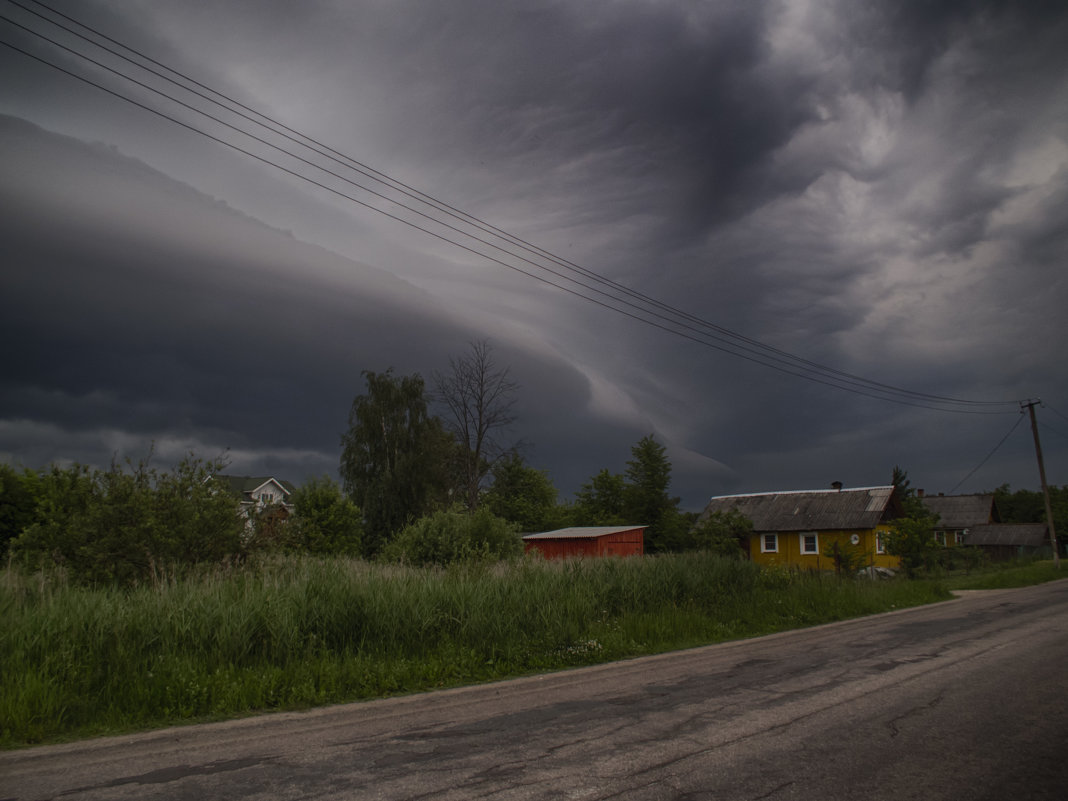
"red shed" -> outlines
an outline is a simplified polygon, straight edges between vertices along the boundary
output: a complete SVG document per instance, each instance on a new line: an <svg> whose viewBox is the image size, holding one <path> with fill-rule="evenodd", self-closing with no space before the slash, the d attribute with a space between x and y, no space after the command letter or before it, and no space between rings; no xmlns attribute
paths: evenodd
<svg viewBox="0 0 1068 801"><path fill-rule="evenodd" d="M543 557L550 558L617 556L643 555L644 549L644 531L647 526L605 526L601 527L572 527L549 532L524 535L525 551L537 550Z"/></svg>

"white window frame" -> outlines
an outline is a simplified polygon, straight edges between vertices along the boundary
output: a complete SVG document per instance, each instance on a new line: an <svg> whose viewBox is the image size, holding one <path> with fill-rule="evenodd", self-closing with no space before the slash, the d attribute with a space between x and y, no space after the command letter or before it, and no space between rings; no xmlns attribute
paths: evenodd
<svg viewBox="0 0 1068 801"><path fill-rule="evenodd" d="M799 532L799 553L802 555L819 555L818 532ZM806 550L806 538L811 537L813 541L813 550Z"/></svg>
<svg viewBox="0 0 1068 801"><path fill-rule="evenodd" d="M882 532L876 532L876 554L886 554L886 549L885 534Z"/></svg>
<svg viewBox="0 0 1068 801"><path fill-rule="evenodd" d="M778 534L776 533L761 534L761 553L778 553ZM772 547L768 548L769 537L771 539Z"/></svg>
<svg viewBox="0 0 1068 801"><path fill-rule="evenodd" d="M962 530L958 530L954 532L954 545L964 545L964 536L965 532Z"/></svg>

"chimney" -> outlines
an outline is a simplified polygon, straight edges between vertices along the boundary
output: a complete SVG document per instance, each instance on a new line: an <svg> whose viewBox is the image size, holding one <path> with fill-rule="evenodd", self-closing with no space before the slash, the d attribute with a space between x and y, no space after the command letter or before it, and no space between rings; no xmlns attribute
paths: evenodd
<svg viewBox="0 0 1068 801"><path fill-rule="evenodd" d="M921 488L920 488L916 490L916 496L921 499L925 497L925 490Z"/></svg>
<svg viewBox="0 0 1068 801"><path fill-rule="evenodd" d="M842 482L838 481L831 482L831 488L837 491L841 491L843 486Z"/></svg>

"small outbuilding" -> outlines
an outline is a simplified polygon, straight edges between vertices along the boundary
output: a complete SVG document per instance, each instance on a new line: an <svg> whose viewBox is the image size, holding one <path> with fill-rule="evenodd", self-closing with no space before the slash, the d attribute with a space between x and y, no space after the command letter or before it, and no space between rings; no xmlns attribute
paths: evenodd
<svg viewBox="0 0 1068 801"><path fill-rule="evenodd" d="M996 561L1002 561L1026 556L1051 555L1052 551L1047 523L1029 523L1027 524L992 524L975 526L965 532L964 544L980 548Z"/></svg>
<svg viewBox="0 0 1068 801"><path fill-rule="evenodd" d="M548 532L529 534L522 537L526 552L536 551L546 558L621 556L643 555L644 551L644 531L648 526L631 526L572 527Z"/></svg>

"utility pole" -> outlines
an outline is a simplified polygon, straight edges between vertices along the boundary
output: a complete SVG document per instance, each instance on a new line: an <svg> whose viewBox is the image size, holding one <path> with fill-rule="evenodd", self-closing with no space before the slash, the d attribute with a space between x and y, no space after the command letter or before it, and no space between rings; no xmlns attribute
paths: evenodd
<svg viewBox="0 0 1068 801"><path fill-rule="evenodd" d="M1060 562L1050 499L1048 488L1034 407L1041 402L1039 398L1021 403L1021 407L1026 406L1029 412L1031 424L1035 445L1041 483L1043 493L1050 540L1053 552L1053 557L1055 568L1060 569Z"/></svg>

